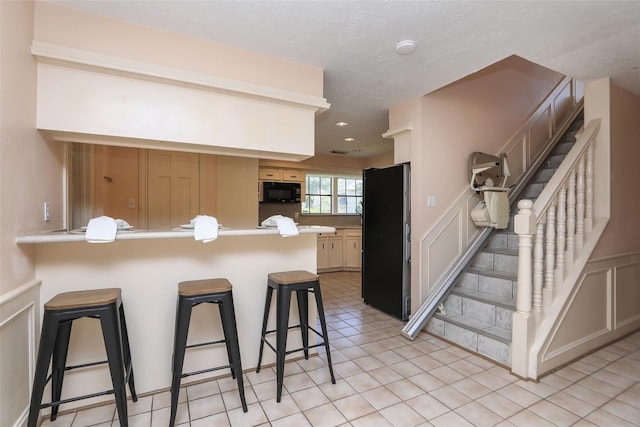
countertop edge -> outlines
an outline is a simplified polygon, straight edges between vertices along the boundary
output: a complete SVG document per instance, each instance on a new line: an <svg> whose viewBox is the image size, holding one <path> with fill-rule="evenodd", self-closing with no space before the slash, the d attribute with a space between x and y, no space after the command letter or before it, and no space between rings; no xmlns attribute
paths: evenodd
<svg viewBox="0 0 640 427"><path fill-rule="evenodd" d="M86 242L84 233L77 231L60 231L58 232L45 232L40 234L36 234L17 236L15 240L16 244L31 244L54 243L77 242ZM154 231L140 230L132 230L118 231L115 241L126 240L170 239L179 238L194 238L194 234L192 230L181 230ZM248 236L279 235L277 228L256 228L252 229L223 229L218 232L218 238L231 237ZM328 226L297 226L299 234L314 234L335 232L336 228Z"/></svg>

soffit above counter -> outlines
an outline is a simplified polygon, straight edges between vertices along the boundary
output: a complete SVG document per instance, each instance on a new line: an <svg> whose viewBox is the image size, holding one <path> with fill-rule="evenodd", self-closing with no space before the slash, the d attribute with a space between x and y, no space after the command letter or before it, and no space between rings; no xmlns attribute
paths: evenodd
<svg viewBox="0 0 640 427"><path fill-rule="evenodd" d="M48 138L54 140L197 152L298 161L314 155L314 137L315 115L327 110L330 106L325 99L280 89L121 58L37 41L33 41L32 50L38 61L37 127Z"/></svg>

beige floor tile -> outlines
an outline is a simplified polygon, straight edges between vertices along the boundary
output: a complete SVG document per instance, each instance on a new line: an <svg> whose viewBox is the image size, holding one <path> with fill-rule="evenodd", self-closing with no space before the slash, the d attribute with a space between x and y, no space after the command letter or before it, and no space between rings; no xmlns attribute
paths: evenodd
<svg viewBox="0 0 640 427"><path fill-rule="evenodd" d="M375 412L376 408L371 405L361 394L356 394L332 402L348 421L359 418L365 415Z"/></svg>
<svg viewBox="0 0 640 427"><path fill-rule="evenodd" d="M304 372L284 377L284 387L286 387L288 392L290 393L311 387L316 386L314 382L311 377Z"/></svg>
<svg viewBox="0 0 640 427"><path fill-rule="evenodd" d="M439 380L430 374L426 372L421 373L410 377L407 379L428 393L445 386L445 383Z"/></svg>
<svg viewBox="0 0 640 427"><path fill-rule="evenodd" d="M454 369L458 372L465 376L470 376L482 372L484 369L464 359L462 359L447 365L451 368Z"/></svg>
<svg viewBox="0 0 640 427"><path fill-rule="evenodd" d="M227 410L234 409L242 406L242 404L238 390L233 390L222 393L222 399ZM244 388L245 400L247 405L258 402L258 399L254 392L252 387L249 386Z"/></svg>
<svg viewBox="0 0 640 427"><path fill-rule="evenodd" d="M540 427L559 427L536 414L528 410L524 410L508 418L508 421L514 425L520 427L527 427L531 426Z"/></svg>
<svg viewBox="0 0 640 427"><path fill-rule="evenodd" d="M580 418L576 415L547 400L543 400L529 407L528 410L547 420L555 425L571 425Z"/></svg>
<svg viewBox="0 0 640 427"><path fill-rule="evenodd" d="M504 418L509 418L522 409L522 407L516 403L496 393L491 393L493 394L486 395L476 400L480 404Z"/></svg>
<svg viewBox="0 0 640 427"><path fill-rule="evenodd" d="M361 393L361 396L368 402L377 410L379 410L389 406L391 406L401 401L395 394L385 387L378 387Z"/></svg>
<svg viewBox="0 0 640 427"><path fill-rule="evenodd" d="M248 412L243 412L242 408L237 408L226 412L227 413L231 426L236 427L256 426L268 422L268 420L260 404L256 403L248 406Z"/></svg>
<svg viewBox="0 0 640 427"><path fill-rule="evenodd" d="M602 406L602 409L618 417L623 419L628 422L638 425L640 425L640 402L636 400L635 405L631 405L615 399Z"/></svg>
<svg viewBox="0 0 640 427"><path fill-rule="evenodd" d="M78 411L73 422L73 427L93 425L113 420L116 412L116 405L115 403Z"/></svg>
<svg viewBox="0 0 640 427"><path fill-rule="evenodd" d="M230 422L228 417L226 413L218 413L220 414L213 415L208 417L195 420L190 423L190 427L209 427L213 426L218 427L225 427L230 426Z"/></svg>
<svg viewBox="0 0 640 427"><path fill-rule="evenodd" d="M388 389L402 400L404 401L408 400L425 393L421 388L406 379L402 379L385 385L387 389Z"/></svg>
<svg viewBox="0 0 640 427"><path fill-rule="evenodd" d="M328 403L303 412L305 416L314 427L331 427L340 425L348 421L332 403Z"/></svg>
<svg viewBox="0 0 640 427"><path fill-rule="evenodd" d="M398 403L398 404L385 408L379 412L392 424L395 426L401 426L408 427L420 425L427 420L405 403Z"/></svg>
<svg viewBox="0 0 640 427"><path fill-rule="evenodd" d="M473 400L477 399L491 392L490 389L480 384L475 381L468 378L464 378L450 385L458 391L461 392Z"/></svg>
<svg viewBox="0 0 640 427"><path fill-rule="evenodd" d="M72 412L74 413L70 413L59 415L55 421L50 421L47 417L40 425L40 427L71 427L72 424L76 416L76 412Z"/></svg>
<svg viewBox="0 0 640 427"><path fill-rule="evenodd" d="M289 395L283 395L280 402L277 402L275 398L260 402L263 410L269 421L271 421L286 417L301 412L294 399Z"/></svg>
<svg viewBox="0 0 640 427"><path fill-rule="evenodd" d="M429 373L446 384L451 384L460 380L464 378L464 376L455 370L447 366L440 366L440 367L429 370Z"/></svg>
<svg viewBox="0 0 640 427"><path fill-rule="evenodd" d="M353 360L355 364L356 364L362 369L367 372L375 369L383 367L384 365L380 360L372 356L368 355L367 356L359 358Z"/></svg>
<svg viewBox="0 0 640 427"><path fill-rule="evenodd" d="M165 427L169 425L170 413L170 407L166 407L156 410L152 411L151 416L151 427ZM177 405L176 420L176 425L187 423L189 422L189 418L188 407L187 403L181 403Z"/></svg>
<svg viewBox="0 0 640 427"><path fill-rule="evenodd" d="M382 366L382 367L368 371L369 374L380 383L384 385L393 382L397 381L403 378L402 376L390 368L386 366Z"/></svg>
<svg viewBox="0 0 640 427"><path fill-rule="evenodd" d="M187 397L190 400L194 400L220 393L220 388L217 381L208 381L193 385L191 385L186 387Z"/></svg>
<svg viewBox="0 0 640 427"><path fill-rule="evenodd" d="M188 404L190 419L193 420L206 417L223 412L226 410L221 394L204 397L199 399L189 400Z"/></svg>
<svg viewBox="0 0 640 427"><path fill-rule="evenodd" d="M328 397L322 392L319 387L312 387L292 393L291 392L291 396L301 411L305 411L312 408L328 403L329 401Z"/></svg>
<svg viewBox="0 0 640 427"><path fill-rule="evenodd" d="M451 409L455 409L468 403L473 400L467 396L459 391L450 386L445 386L431 392L430 394Z"/></svg>
<svg viewBox="0 0 640 427"><path fill-rule="evenodd" d="M344 381L348 382L351 387L359 393L381 386L381 384L372 377L372 376L365 372L351 376L344 378Z"/></svg>
<svg viewBox="0 0 640 427"><path fill-rule="evenodd" d="M624 420L602 409L598 409L585 417L585 420L590 422L598 426L604 426L627 427L636 427L640 424L631 423Z"/></svg>
<svg viewBox="0 0 640 427"><path fill-rule="evenodd" d="M527 407L541 400L541 397L519 386L519 382L515 384L510 384L498 390L497 393L509 399L523 407Z"/></svg>
<svg viewBox="0 0 640 427"><path fill-rule="evenodd" d="M322 391L331 401L339 399L357 393L357 392L350 384L343 380L335 382L337 384L325 383L318 386Z"/></svg>
<svg viewBox="0 0 640 427"><path fill-rule="evenodd" d="M451 411L437 417L429 421L431 424L437 427L473 427L473 425L455 412Z"/></svg>
<svg viewBox="0 0 640 427"><path fill-rule="evenodd" d="M406 360L392 365L389 367L392 369L404 378L408 378L412 376L417 375L424 372L424 369L414 364L411 361Z"/></svg>
<svg viewBox="0 0 640 427"><path fill-rule="evenodd" d="M297 413L274 421L273 420L270 424L271 427L299 427L312 426L305 416L301 413Z"/></svg>
<svg viewBox="0 0 640 427"><path fill-rule="evenodd" d="M493 426L502 421L502 418L485 407L476 402L470 402L456 409L455 412L474 426L477 427L486 427Z"/></svg>
<svg viewBox="0 0 640 427"><path fill-rule="evenodd" d="M552 402L556 405L567 410L576 415L582 418L597 408L595 406L589 403L579 399L567 393L563 392L558 392L547 399Z"/></svg>
<svg viewBox="0 0 640 427"><path fill-rule="evenodd" d="M351 425L354 427L396 427L385 418L379 413L375 412L362 417L351 421Z"/></svg>
<svg viewBox="0 0 640 427"><path fill-rule="evenodd" d="M450 411L448 407L433 397L427 394L422 394L406 401L406 404L428 421Z"/></svg>

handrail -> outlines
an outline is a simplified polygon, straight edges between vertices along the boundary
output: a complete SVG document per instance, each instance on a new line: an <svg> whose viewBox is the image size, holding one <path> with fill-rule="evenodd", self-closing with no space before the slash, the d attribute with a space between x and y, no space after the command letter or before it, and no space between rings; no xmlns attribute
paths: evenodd
<svg viewBox="0 0 640 427"><path fill-rule="evenodd" d="M455 260L443 276L436 282L433 290L403 328L402 333L406 338L413 340L433 315L442 299L447 296L456 280L471 259L483 246L494 230L490 228L484 228L479 231L466 248ZM576 105L572 113L565 119L545 145L545 149L541 150L529 167L518 179L509 193L509 203L513 205L526 185L537 171L542 163L583 109L583 100L581 99Z"/></svg>

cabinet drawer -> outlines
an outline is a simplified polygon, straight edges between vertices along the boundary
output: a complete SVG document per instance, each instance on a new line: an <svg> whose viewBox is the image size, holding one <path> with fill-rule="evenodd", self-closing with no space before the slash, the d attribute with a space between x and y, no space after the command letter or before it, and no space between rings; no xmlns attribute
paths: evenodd
<svg viewBox="0 0 640 427"><path fill-rule="evenodd" d="M283 181L303 182L305 179L305 174L303 171L293 170L285 170L283 171L282 172L282 177Z"/></svg>
<svg viewBox="0 0 640 427"><path fill-rule="evenodd" d="M282 179L283 175L282 170L276 169L260 169L259 172L259 178L260 180L271 181L282 181Z"/></svg>

